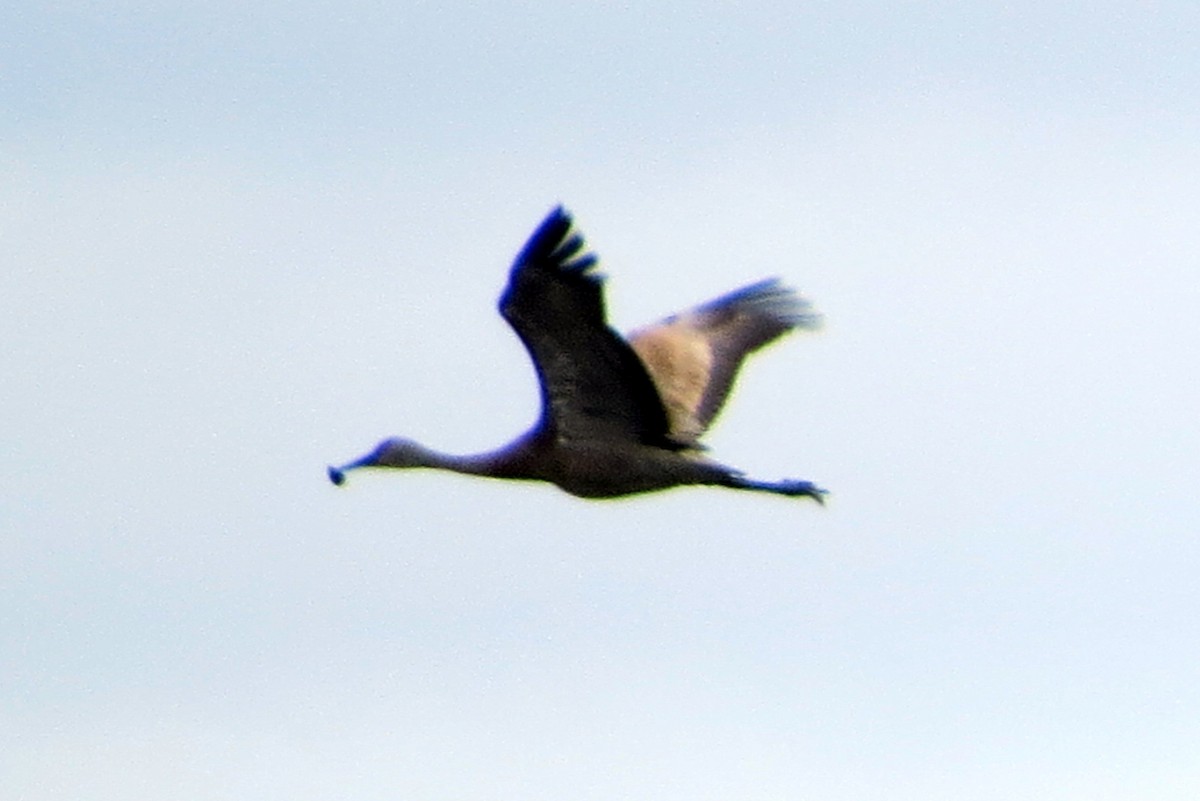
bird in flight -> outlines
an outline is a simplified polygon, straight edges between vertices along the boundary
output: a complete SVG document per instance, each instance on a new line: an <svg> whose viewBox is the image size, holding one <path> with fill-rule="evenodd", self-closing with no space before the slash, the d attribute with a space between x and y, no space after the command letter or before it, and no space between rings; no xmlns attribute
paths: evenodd
<svg viewBox="0 0 1200 801"><path fill-rule="evenodd" d="M826 491L805 480L758 481L707 457L699 440L725 402L745 356L796 328L815 329L821 321L808 302L773 278L757 282L622 337L606 323L601 276L594 271L598 258L588 251L569 214L560 206L550 212L517 255L498 309L527 348L540 382L541 414L535 426L509 444L492 452L464 456L439 453L406 438L387 438L365 456L327 471L333 484L343 485L348 471L363 468L435 468L476 476L549 482L574 495L586 498L610 498L691 485L706 485L810 498L823 504Z"/></svg>

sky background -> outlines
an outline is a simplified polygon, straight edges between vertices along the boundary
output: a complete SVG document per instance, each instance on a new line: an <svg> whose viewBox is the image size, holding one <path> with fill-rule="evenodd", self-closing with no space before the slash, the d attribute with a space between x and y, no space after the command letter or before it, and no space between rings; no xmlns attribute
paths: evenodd
<svg viewBox="0 0 1200 801"><path fill-rule="evenodd" d="M0 420L0 768L7 798L230 800L748 799L1193 799L1200 796L1200 437L1197 432L1200 283L1200 8L1194 3L364 3L216 3L19 3L0 11ZM830 505L696 488L616 502L582 502L552 488L430 473L359 474L335 490L323 470L399 433L454 452L489 449L525 429L537 415L536 383L523 349L494 310L512 254L556 202L566 203L603 260L612 322L626 330L769 274L801 289L827 317L822 333L796 335L754 359L708 441L716 456L761 478L807 477L832 490Z"/></svg>

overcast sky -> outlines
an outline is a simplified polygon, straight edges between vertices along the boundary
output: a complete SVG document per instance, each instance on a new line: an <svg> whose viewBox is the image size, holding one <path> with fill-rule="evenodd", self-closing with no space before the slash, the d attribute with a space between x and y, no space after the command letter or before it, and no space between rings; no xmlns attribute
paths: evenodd
<svg viewBox="0 0 1200 801"><path fill-rule="evenodd" d="M21 3L0 12L0 420L0 771L8 798L99 799L743 800L1192 799L1200 796L1200 454L1197 346L1200 341L1200 11L1194 3L694 3L689 6L583 3ZM754 359L709 439L714 455L763 479L808 478L832 490L830 504L695 488L616 502L581 502L552 488L420 472L360 474L336 490L323 471L398 433L453 452L490 449L536 419L537 386L523 349L494 310L511 257L546 211L566 203L602 260L613 324L629 329L766 275L780 275L825 313L823 332L795 335Z"/></svg>

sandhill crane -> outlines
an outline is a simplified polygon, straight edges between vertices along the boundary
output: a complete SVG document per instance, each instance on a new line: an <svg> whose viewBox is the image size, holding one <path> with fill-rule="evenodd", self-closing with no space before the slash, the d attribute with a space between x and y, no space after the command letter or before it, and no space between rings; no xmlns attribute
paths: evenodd
<svg viewBox="0 0 1200 801"><path fill-rule="evenodd" d="M689 485L710 485L806 497L822 502L825 491L806 480L756 481L703 455L699 439L724 403L745 356L794 328L815 328L820 322L808 303L774 279L757 282L622 338L606 324L601 278L593 269L597 262L564 209L557 206L538 227L516 258L498 308L527 348L539 377L542 406L540 418L531 430L497 451L465 456L440 454L402 437L385 440L366 456L327 471L332 483L342 485L347 471L363 467L436 468L485 477L547 481L574 495L586 498L608 498Z"/></svg>

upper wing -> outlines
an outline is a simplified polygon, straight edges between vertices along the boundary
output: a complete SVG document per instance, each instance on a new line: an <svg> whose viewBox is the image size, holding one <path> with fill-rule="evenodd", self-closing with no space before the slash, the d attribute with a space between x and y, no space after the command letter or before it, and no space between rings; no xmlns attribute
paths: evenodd
<svg viewBox="0 0 1200 801"><path fill-rule="evenodd" d="M673 316L630 335L630 343L649 371L667 410L672 438L685 442L694 442L705 430L724 404L743 360L750 353L796 327L816 328L821 318L811 310L810 304L775 279L768 279L734 291L693 309Z"/></svg>
<svg viewBox="0 0 1200 801"><path fill-rule="evenodd" d="M499 310L524 343L538 372L542 396L541 430L567 438L635 441L669 447L666 414L652 381L632 348L606 324L600 277L592 271L598 259L585 251L583 236L571 232L572 220L568 213L558 206L544 219L515 259L507 288L500 299Z"/></svg>

